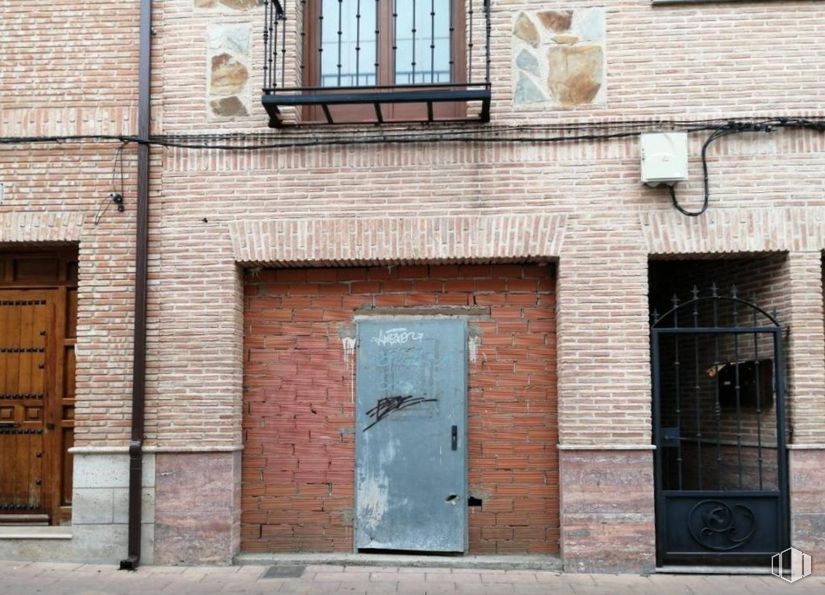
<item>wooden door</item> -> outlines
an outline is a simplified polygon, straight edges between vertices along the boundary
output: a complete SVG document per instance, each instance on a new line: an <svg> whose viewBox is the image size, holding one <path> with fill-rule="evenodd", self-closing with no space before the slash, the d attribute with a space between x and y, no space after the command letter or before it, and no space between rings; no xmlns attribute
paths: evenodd
<svg viewBox="0 0 825 595"><path fill-rule="evenodd" d="M53 324L53 303L46 293L38 291L2 291L0 295L0 510L6 513L46 514L43 492L45 412L48 391L47 378L47 339Z"/></svg>
<svg viewBox="0 0 825 595"><path fill-rule="evenodd" d="M42 252L9 254L0 252L0 523L58 523L69 520L71 501L71 457L67 450L72 446L74 415L74 352L76 320L76 258L72 250L60 253Z"/></svg>

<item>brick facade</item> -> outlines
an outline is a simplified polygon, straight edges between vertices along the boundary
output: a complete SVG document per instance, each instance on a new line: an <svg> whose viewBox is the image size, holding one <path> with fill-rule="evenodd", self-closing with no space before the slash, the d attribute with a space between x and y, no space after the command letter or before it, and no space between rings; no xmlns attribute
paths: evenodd
<svg viewBox="0 0 825 595"><path fill-rule="evenodd" d="M666 190L640 186L637 137L549 143L560 131L522 129L519 142L422 142L304 147L251 152L152 148L151 188L147 448L176 482L150 481L157 517L146 531L159 560L172 562L229 561L240 548L242 465L256 461L243 432L245 317L255 298L244 296L246 268L552 261L557 264L557 427L548 424L546 440L559 442L559 522L549 477L545 527L560 527L560 547L568 570L649 570L655 563L648 302L650 258L691 259L772 253L783 260L783 322L790 327L788 351L793 539L815 557L825 557L821 535L825 477L815 464L825 448L825 324L822 303L822 252L825 248L825 135L807 130L731 136L711 147L711 210L696 220L675 213ZM825 80L812 57L822 53L825 12L816 1L661 5L625 0L606 5L604 101L566 108L514 102L513 24L520 11L591 8L578 0L551 7L529 0L492 3L492 132L503 126L587 126L587 132L652 129L689 119L821 115ZM79 247L76 445L85 459L106 458L126 466L131 388L135 148L124 149L126 213L103 209L112 184L116 143L2 145L0 149L0 242L4 248L69 241ZM45 9L6 1L2 10L9 32L0 48L10 61L0 75L0 136L135 133L138 2L79 4L60 0ZM257 2L156 1L153 20L153 133L266 132L267 116L256 98L263 62L260 37L263 9ZM511 510L474 512L476 550L553 551L552 530L542 538L498 516L523 513L514 497ZM210 59L227 43L243 54L251 78L238 93L248 115L214 116ZM702 132L690 135L690 182L678 186L679 197L691 209L700 204ZM71 559L106 558L80 537L53 555ZM203 488L203 475L182 470L183 459L209 474L214 504L200 506L190 496ZM0 541L0 556L25 557L25 547ZM626 477L639 478L630 498L606 499L628 486ZM379 133L356 127L338 133L352 138ZM208 531L197 522L207 513L217 518ZM274 133L284 140L303 134L289 129ZM413 236L396 246L395 229ZM76 473L94 474L95 464L85 463ZM343 365L338 343L329 361ZM330 129L317 125L312 134L327 135ZM486 127L459 128L484 135Z"/></svg>
<svg viewBox="0 0 825 595"><path fill-rule="evenodd" d="M444 314L467 315L474 348L470 358L468 396L469 496L479 499L482 506L470 508L469 553L549 553L558 552L558 480L555 335L555 288L553 267L514 265L444 265L365 268L263 270L249 275L246 282L244 363L244 443L242 546L243 551L351 551L354 467L354 351L346 352L343 338L352 332L353 316L376 311L401 313L426 307Z"/></svg>

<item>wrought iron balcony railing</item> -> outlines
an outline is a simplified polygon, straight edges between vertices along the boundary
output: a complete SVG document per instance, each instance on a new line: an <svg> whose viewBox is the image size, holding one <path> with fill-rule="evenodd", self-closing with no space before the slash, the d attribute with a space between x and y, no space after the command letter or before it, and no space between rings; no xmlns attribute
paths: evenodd
<svg viewBox="0 0 825 595"><path fill-rule="evenodd" d="M473 120L488 121L490 108L490 0L265 0L263 104L269 114L272 127L287 123L316 122L338 123Z"/></svg>

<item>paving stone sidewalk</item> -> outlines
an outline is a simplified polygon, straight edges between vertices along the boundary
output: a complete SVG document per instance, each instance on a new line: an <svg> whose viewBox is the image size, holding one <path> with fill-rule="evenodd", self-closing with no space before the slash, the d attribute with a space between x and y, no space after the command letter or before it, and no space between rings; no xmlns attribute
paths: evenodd
<svg viewBox="0 0 825 595"><path fill-rule="evenodd" d="M519 595L543 594L602 595L648 594L655 595L687 594L732 595L825 594L825 576L813 575L791 585L770 576L669 575L659 574L650 576L562 574L556 572L434 568L339 566L322 565L301 567L295 566L176 567L143 566L136 572L120 571L111 566L49 563L0 562L0 591L3 595L45 593L49 595L80 594L84 595L174 593L196 594L201 593L390 594L394 593L416 595L452 593Z"/></svg>

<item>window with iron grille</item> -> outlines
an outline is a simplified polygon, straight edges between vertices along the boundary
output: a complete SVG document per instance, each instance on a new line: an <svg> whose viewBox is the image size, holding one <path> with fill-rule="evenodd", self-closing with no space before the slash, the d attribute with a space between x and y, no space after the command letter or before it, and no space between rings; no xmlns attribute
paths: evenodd
<svg viewBox="0 0 825 595"><path fill-rule="evenodd" d="M464 11L455 9L464 3L448 0L420 0L401 2L366 0L312 0L305 3L305 54L311 63L305 74L307 86L342 87L388 86L449 83L464 80Z"/></svg>
<svg viewBox="0 0 825 595"><path fill-rule="evenodd" d="M289 21L282 1L272 0L267 3L267 23L264 30L265 64L264 105L277 126L281 107L303 106L302 120L335 122L441 120L469 119L468 102L478 102L475 119L487 120L489 115L490 7L488 0L299 0L295 19ZM298 42L294 49L286 43L288 30ZM298 73L292 81L288 75Z"/></svg>

